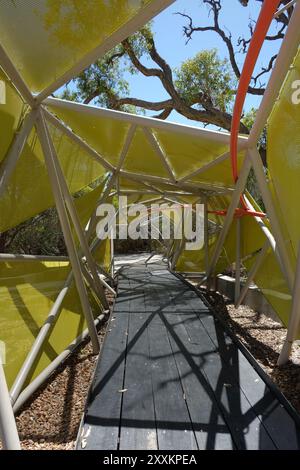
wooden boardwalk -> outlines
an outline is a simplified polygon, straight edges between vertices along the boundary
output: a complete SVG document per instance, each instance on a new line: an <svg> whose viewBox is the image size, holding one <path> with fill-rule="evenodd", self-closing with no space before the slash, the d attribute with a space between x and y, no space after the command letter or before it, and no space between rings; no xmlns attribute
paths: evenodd
<svg viewBox="0 0 300 470"><path fill-rule="evenodd" d="M300 429L296 419L272 386L267 385L215 316L211 312L195 291L168 271L162 263L148 264L143 263L122 269L119 275L118 294L100 358L96 369L78 442L78 449L133 450L143 449L180 450L215 449L300 449Z"/></svg>

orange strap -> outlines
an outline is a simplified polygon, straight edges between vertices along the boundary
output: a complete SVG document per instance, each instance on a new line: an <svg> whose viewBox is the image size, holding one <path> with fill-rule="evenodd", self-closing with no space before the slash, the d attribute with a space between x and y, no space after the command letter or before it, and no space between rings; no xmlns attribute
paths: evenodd
<svg viewBox="0 0 300 470"><path fill-rule="evenodd" d="M237 94L235 102L232 122L230 144L232 174L234 182L236 182L238 178L237 160L238 148L238 137L241 117L247 93L259 54L264 42L269 28L275 14L280 3L280 0L264 0L258 20L249 47L239 82ZM243 197L241 197L242 207L246 215L265 216L265 214L259 213L253 213L248 207Z"/></svg>

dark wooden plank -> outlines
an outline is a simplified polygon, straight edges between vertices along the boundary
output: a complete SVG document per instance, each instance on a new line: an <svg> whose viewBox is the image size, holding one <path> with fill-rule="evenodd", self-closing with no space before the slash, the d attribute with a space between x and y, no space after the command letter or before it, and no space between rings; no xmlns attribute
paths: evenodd
<svg viewBox="0 0 300 470"><path fill-rule="evenodd" d="M129 314L127 311L119 312L117 316L114 311L108 328L100 356L97 365L88 401L88 405L84 420L84 424L78 444L78 448L103 450L117 450L119 442L119 433L121 413L122 395L121 391L123 387L127 340L128 336L128 322ZM128 301L125 310L129 310Z"/></svg>
<svg viewBox="0 0 300 470"><path fill-rule="evenodd" d="M129 330L125 374L124 393L123 398L121 424L120 446L120 450L153 450L157 449L157 438L155 417L150 368L149 345L148 338L147 323L149 315L144 312L144 298L132 302L132 310L142 312L140 313L130 313Z"/></svg>
<svg viewBox="0 0 300 470"><path fill-rule="evenodd" d="M148 329L149 333L149 337L151 364L151 370L157 429L158 446L160 450L194 450L198 448L187 407L176 364L165 328L161 324L151 322Z"/></svg>
<svg viewBox="0 0 300 470"><path fill-rule="evenodd" d="M240 386L238 378L238 365L237 356L238 350L227 345L224 339L224 332L220 331L217 344L214 344L196 315L193 315L189 321L184 324L191 342L199 348L199 353L206 355L206 359L203 364L203 370L206 374L215 393L216 398L223 406L227 413L225 418L227 423L230 427L232 434L238 448L251 450L264 449L275 449L275 445Z"/></svg>
<svg viewBox="0 0 300 470"><path fill-rule="evenodd" d="M300 429L292 417L267 385L259 374L255 370L247 359L230 337L224 330L217 319L214 321L212 316L207 316L202 314L200 317L201 321L216 345L221 335L221 330L227 345L227 351L235 350L237 376L236 378L239 382L241 388L247 397L257 415L272 438L277 448L284 450L294 450L300 448ZM226 359L226 353L223 358Z"/></svg>
<svg viewBox="0 0 300 470"><path fill-rule="evenodd" d="M162 318L167 328L169 339L180 375L188 407L199 448L205 450L230 450L235 448L230 431L219 408L212 389L206 377L202 372L198 365L194 360L189 349L188 339L186 331L183 327L184 322L177 313L177 321L173 318L176 322L178 330L182 330L179 338L168 320L168 314L162 313ZM173 307L176 311L177 306L173 304ZM187 348L183 343L187 343Z"/></svg>
<svg viewBox="0 0 300 470"><path fill-rule="evenodd" d="M94 449L141 449L186 450L199 448L204 449L230 449L236 447L242 449L298 449L300 440L298 425L232 339L222 324L218 322L194 290L170 273L166 273L164 265L156 263L152 265L136 265L122 270L119 277L118 292L113 314L92 385L79 448Z"/></svg>

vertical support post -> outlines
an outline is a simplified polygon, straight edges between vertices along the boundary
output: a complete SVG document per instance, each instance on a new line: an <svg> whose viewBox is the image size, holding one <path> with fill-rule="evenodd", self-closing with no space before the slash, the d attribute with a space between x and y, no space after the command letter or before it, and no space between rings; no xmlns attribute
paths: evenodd
<svg viewBox="0 0 300 470"><path fill-rule="evenodd" d="M7 386L6 380L4 372L1 357L0 359L0 420L0 435L3 446L5 450L20 450L21 448L14 415Z"/></svg>
<svg viewBox="0 0 300 470"><path fill-rule="evenodd" d="M88 240L90 239L91 235L97 224L97 217L96 215L98 206L103 202L105 202L108 197L111 190L115 182L116 177L116 173L113 173L110 178L106 187L101 197L97 203L97 207L95 208L94 212L91 217L88 229L87 230L87 236Z"/></svg>
<svg viewBox="0 0 300 470"><path fill-rule="evenodd" d="M294 275L292 266L288 252L277 215L273 202L269 188L268 189L262 162L258 150L255 148L249 150L249 153L257 180L270 222L273 234L275 238L278 249L278 254L282 263L280 263L284 271L283 273L291 293L293 291L294 279Z"/></svg>
<svg viewBox="0 0 300 470"><path fill-rule="evenodd" d="M256 274L259 268L267 253L267 251L270 246L270 244L268 240L267 240L262 248L255 261L250 271L246 282L243 288L237 301L236 302L236 308L239 308L243 301Z"/></svg>
<svg viewBox="0 0 300 470"><path fill-rule="evenodd" d="M226 238L229 230L235 213L235 209L237 208L241 194L244 190L251 167L251 163L250 158L246 155L243 166L240 173L234 192L232 196L231 202L227 211L223 226L219 236L213 256L210 265L208 272L208 278L213 273L217 263L223 247Z"/></svg>
<svg viewBox="0 0 300 470"><path fill-rule="evenodd" d="M41 112L39 112L37 120L37 130L43 151L46 165L55 201L58 214L62 229L72 268L81 303L86 320L93 347L94 354L98 354L100 349L97 332L88 298L86 287L83 279L80 261L77 254L65 205L53 157L50 143L48 139L47 128Z"/></svg>
<svg viewBox="0 0 300 470"><path fill-rule="evenodd" d="M178 242L178 246L174 254L171 265L171 269L174 270L176 267L177 262L179 258L184 247L185 240L183 236L182 240L179 240Z"/></svg>
<svg viewBox="0 0 300 470"><path fill-rule="evenodd" d="M236 307L240 294L240 286L241 264L241 219L237 217L236 224L236 244L235 275L235 305Z"/></svg>
<svg viewBox="0 0 300 470"><path fill-rule="evenodd" d="M298 252L296 273L294 285L293 289L291 314L290 315L288 325L287 335L285 340L277 363L279 366L283 365L288 361L291 351L293 342L296 338L297 333L299 329L300 321L300 244L299 242Z"/></svg>
<svg viewBox="0 0 300 470"><path fill-rule="evenodd" d="M207 278L209 266L209 244L208 221L209 223L208 216L208 203L207 196L204 201L204 239L205 259L205 274Z"/></svg>
<svg viewBox="0 0 300 470"><path fill-rule="evenodd" d="M114 234L112 229L111 234L110 240L111 258L111 277L114 278Z"/></svg>

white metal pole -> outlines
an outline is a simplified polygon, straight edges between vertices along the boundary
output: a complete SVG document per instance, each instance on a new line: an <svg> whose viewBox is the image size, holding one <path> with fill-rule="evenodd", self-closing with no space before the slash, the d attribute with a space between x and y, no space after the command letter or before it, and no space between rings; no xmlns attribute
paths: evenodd
<svg viewBox="0 0 300 470"><path fill-rule="evenodd" d="M263 166L260 155L257 149L249 149L249 153L257 180L258 185L261 192L261 195L266 208L267 214L269 218L273 234L275 238L279 256L281 260L281 266L283 267L286 281L291 293L293 291L294 277L293 269L280 224L277 215L269 188L267 184Z"/></svg>
<svg viewBox="0 0 300 470"><path fill-rule="evenodd" d="M235 275L235 304L236 306L240 295L241 269L241 219L237 217L236 222L236 244Z"/></svg>
<svg viewBox="0 0 300 470"><path fill-rule="evenodd" d="M36 109L27 114L24 120L22 127L16 132L15 136L6 156L2 162L0 168L0 197L2 196L5 190L7 184L11 175L14 170L18 160L23 150L31 130L32 130L37 114Z"/></svg>
<svg viewBox="0 0 300 470"><path fill-rule="evenodd" d="M164 167L169 176L171 182L176 182L176 178L174 172L169 163L167 159L167 157L163 151L159 143L150 129L144 126L143 131L145 135L153 149L160 159L162 164Z"/></svg>
<svg viewBox="0 0 300 470"><path fill-rule="evenodd" d="M48 111L47 109L43 108L43 113L45 114L47 121L48 121L61 131L75 143L81 148L96 161L106 169L109 171L114 171L115 169L113 165L112 165L87 143L82 139L78 136L61 121Z"/></svg>
<svg viewBox="0 0 300 470"><path fill-rule="evenodd" d="M239 308L243 301L255 276L265 257L270 246L268 239L265 243L257 256L255 261L249 273L248 277L244 286L243 287L239 297L237 301L236 302L236 308Z"/></svg>
<svg viewBox="0 0 300 470"><path fill-rule="evenodd" d="M300 320L300 244L299 242L298 252L296 272L292 298L292 307L291 312L289 318L288 326L287 335L282 348L277 364L280 366L284 364L288 361L291 351L293 342L296 338L297 334L299 330Z"/></svg>
<svg viewBox="0 0 300 470"><path fill-rule="evenodd" d="M274 18L277 18L283 13L294 5L295 5L295 3L299 0L292 0L289 2L280 9L275 13Z"/></svg>
<svg viewBox="0 0 300 470"><path fill-rule="evenodd" d="M113 279L114 277L114 234L112 230L111 232L110 242L111 256L111 275Z"/></svg>
<svg viewBox="0 0 300 470"><path fill-rule="evenodd" d="M278 246L274 237L270 230L266 225L264 222L263 218L257 217L259 216L254 216L254 219L265 236L269 243L269 244L275 255L283 275L285 278L285 272L280 255L278 250ZM252 205L249 200L245 195L244 197L250 210L254 211L256 210Z"/></svg>
<svg viewBox="0 0 300 470"><path fill-rule="evenodd" d="M20 261L37 262L35 261L42 262L68 262L69 258L68 257L58 256L52 256L34 255L8 254L4 253L0 253L0 261L7 262L16 262Z"/></svg>
<svg viewBox="0 0 300 470"><path fill-rule="evenodd" d="M300 41L300 2L298 2L295 7L291 18L283 41L264 95L262 100L249 136L249 146L255 146L266 124L275 102L286 77L286 75L293 60L297 53Z"/></svg>
<svg viewBox="0 0 300 470"><path fill-rule="evenodd" d="M40 352L42 347L46 340L54 323L57 319L60 312L62 303L66 295L73 280L73 272L71 271L68 276L64 286L57 297L52 307L46 320L40 330L16 378L11 388L10 393L11 400L13 404L14 404L20 393L22 389L30 371L37 357Z"/></svg>
<svg viewBox="0 0 300 470"><path fill-rule="evenodd" d="M204 173L215 166L227 160L230 156L230 152L228 151L226 152L210 162L205 164L198 169L189 174L186 175L178 180L180 182L184 182L200 174Z"/></svg>
<svg viewBox="0 0 300 470"><path fill-rule="evenodd" d="M116 173L113 173L110 178L106 187L103 193L98 201L95 209L91 217L87 231L87 239L89 240L91 236L93 231L95 230L97 223L97 209L100 204L106 201L109 196L111 189L113 186L115 182L116 178Z"/></svg>
<svg viewBox="0 0 300 470"><path fill-rule="evenodd" d="M85 284L82 276L81 265L76 251L71 229L58 178L52 154L51 146L48 140L47 128L41 113L39 113L37 120L37 130L43 151L50 181L63 233L73 271L76 284L81 302L82 307L88 327L93 347L94 354L99 354L99 344L98 337L93 318L93 316L89 302Z"/></svg>
<svg viewBox="0 0 300 470"><path fill-rule="evenodd" d="M9 450L20 450L21 448L14 415L7 386L6 380L1 359L0 357L0 435L1 439L4 449Z"/></svg>
<svg viewBox="0 0 300 470"><path fill-rule="evenodd" d="M32 107L36 106L35 100L30 90L11 60L2 46L0 44L0 65L6 74L12 82L23 98L25 102L26 102Z"/></svg>
<svg viewBox="0 0 300 470"><path fill-rule="evenodd" d="M130 147L134 137L136 129L137 126L133 124L133 125L130 126L121 154L119 160L118 165L116 169L117 172L121 169L128 153Z"/></svg>
<svg viewBox="0 0 300 470"><path fill-rule="evenodd" d="M205 274L207 278L209 266L209 227L208 208L208 203L207 196L204 201L204 240L205 260Z"/></svg>
<svg viewBox="0 0 300 470"><path fill-rule="evenodd" d="M210 277L213 273L217 263L229 230L237 207L239 203L240 197L245 187L247 180L251 167L251 163L250 159L247 154L245 158L233 195L230 204L228 208L226 217L217 242L210 264L208 272L208 277Z"/></svg>
<svg viewBox="0 0 300 470"><path fill-rule="evenodd" d="M54 146L48 131L48 139L51 147L53 160L56 170L57 175L64 199L69 213L74 225L74 227L80 243L82 252L86 258L87 264L92 274L94 281L94 285L96 288L96 293L101 301L105 309L109 308L108 307L108 303L106 299L102 284L108 289L115 293L107 283L99 278L94 260L91 254L88 243L83 230L76 210L74 202L70 193L58 160Z"/></svg>
<svg viewBox="0 0 300 470"><path fill-rule="evenodd" d="M173 132L179 135L198 137L208 141L228 145L230 144L230 135L228 132L218 131L192 126L173 123L167 121L131 114L124 112L106 109L64 100L50 97L43 101L45 105L54 106L57 108L73 110L86 115L106 118L134 124L141 127L147 127L153 129L159 129ZM243 145L247 145L248 137L239 135L238 140L239 144Z"/></svg>
<svg viewBox="0 0 300 470"><path fill-rule="evenodd" d="M23 390L20 394L13 407L14 412L17 413L23 405L32 395L48 378L57 368L83 341L89 334L89 329L86 329L61 353ZM106 315L102 314L94 320L94 325L95 329L100 322L104 320L105 316Z"/></svg>

